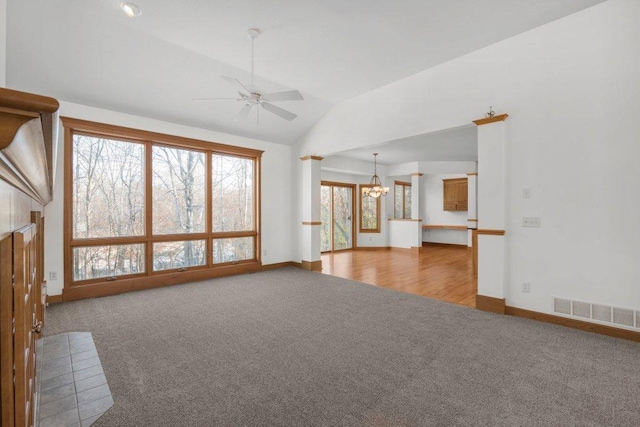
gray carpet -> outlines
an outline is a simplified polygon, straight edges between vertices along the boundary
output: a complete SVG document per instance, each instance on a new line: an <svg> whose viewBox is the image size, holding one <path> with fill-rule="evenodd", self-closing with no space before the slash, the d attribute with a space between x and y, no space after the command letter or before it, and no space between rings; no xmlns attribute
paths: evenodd
<svg viewBox="0 0 640 427"><path fill-rule="evenodd" d="M429 425L581 425L640 426L640 346L635 343L523 319L501 316L294 268L283 269L57 305L49 307L46 334L76 331L91 331L116 404L94 425L113 426L364 425L380 426Z"/></svg>

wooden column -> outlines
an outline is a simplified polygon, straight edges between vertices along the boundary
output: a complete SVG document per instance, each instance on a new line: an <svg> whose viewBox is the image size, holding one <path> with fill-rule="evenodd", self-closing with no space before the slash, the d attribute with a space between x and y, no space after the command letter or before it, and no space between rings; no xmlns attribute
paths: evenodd
<svg viewBox="0 0 640 427"><path fill-rule="evenodd" d="M505 234L507 205L506 199L506 123L507 113L474 121L478 128L478 169L477 190L477 217L478 221L477 240L478 262L478 287L476 301L476 305L478 309L500 313L504 313L506 293L506 271Z"/></svg>
<svg viewBox="0 0 640 427"><path fill-rule="evenodd" d="M313 156L309 155L301 158L303 162L302 173L302 231L301 235L302 239L302 267L307 270L316 271L322 271L321 250L321 241L320 230L321 226L320 209L320 202L321 180L320 165L323 158L318 156Z"/></svg>

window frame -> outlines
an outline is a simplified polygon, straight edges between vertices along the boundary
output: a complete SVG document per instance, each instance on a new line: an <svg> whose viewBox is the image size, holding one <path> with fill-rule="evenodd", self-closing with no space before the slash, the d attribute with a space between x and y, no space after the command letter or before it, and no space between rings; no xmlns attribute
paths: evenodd
<svg viewBox="0 0 640 427"><path fill-rule="evenodd" d="M366 197L362 190L365 188L370 188L374 186L371 184L359 184L359 201L358 228L360 233L381 233L381 222L380 218L381 206L381 197L375 198L376 202L376 229L363 229L363 222L362 218L363 210L362 208L363 204L363 198Z"/></svg>
<svg viewBox="0 0 640 427"><path fill-rule="evenodd" d="M126 291L173 284L238 273L256 271L261 268L261 219L260 215L261 197L261 158L263 151L217 143L99 123L66 117L60 117L64 127L64 259L65 267L64 294L67 300L117 293ZM140 236L85 238L73 238L73 190L74 186L73 163L73 139L76 134L92 137L144 144L144 233ZM153 172L153 146L190 150L205 153L205 232L153 235ZM219 154L249 159L253 161L253 230L213 232L212 185L212 154ZM73 275L73 248L115 244L145 244L145 272L139 273L75 281ZM153 271L153 243L191 240L205 240L206 260L205 265ZM254 237L254 255L252 259L213 264L212 246L214 238Z"/></svg>
<svg viewBox="0 0 640 427"><path fill-rule="evenodd" d="M394 219L411 219L411 216L405 218L406 204L406 187L412 188L411 182L399 181L394 181ZM402 186L402 217L397 217L396 215L395 208L396 192L397 186Z"/></svg>

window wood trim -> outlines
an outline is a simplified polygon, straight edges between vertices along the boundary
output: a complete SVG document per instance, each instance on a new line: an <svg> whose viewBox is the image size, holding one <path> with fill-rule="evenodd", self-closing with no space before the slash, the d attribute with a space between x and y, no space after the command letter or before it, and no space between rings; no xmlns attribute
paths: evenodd
<svg viewBox="0 0 640 427"><path fill-rule="evenodd" d="M356 204L356 195L355 195L357 188L356 184L346 183L333 181L329 181L321 180L321 186L326 186L331 187L331 210L333 211L334 201L334 196L333 187L340 187L351 188L352 192L351 209L352 216L351 225L352 244L351 248L335 250L334 247L334 233L332 229L331 233L331 249L322 253L331 252L337 252L347 250L351 250L357 247L357 236L354 216L355 218ZM329 226L333 227L333 223ZM333 217L333 212L332 213L332 219ZM321 223L317 225L321 225Z"/></svg>
<svg viewBox="0 0 640 427"><path fill-rule="evenodd" d="M410 182L398 181L394 181L394 219L410 219L410 217L408 217L408 218L404 216L406 206L405 187L412 187L412 184ZM402 217L395 217L395 198L396 186L402 186Z"/></svg>
<svg viewBox="0 0 640 427"><path fill-rule="evenodd" d="M376 199L376 229L364 229L362 225L363 224L362 217L362 202L364 197L365 197L362 190L365 188L370 188L374 186L370 184L359 184L359 214L358 218L359 226L359 233L381 233L381 222L380 218L381 206L381 197L374 198Z"/></svg>
<svg viewBox="0 0 640 427"><path fill-rule="evenodd" d="M70 118L61 117L64 128L64 212L63 225L65 282L63 292L64 300L111 294L150 287L184 283L186 278L191 277L196 281L200 278L254 271L261 266L261 156L264 151L211 142ZM73 237L73 136L77 135L109 139L144 145L145 201L145 216L144 235L133 236L78 239ZM194 233L158 235L153 235L152 164L152 149L155 145L205 153L205 232ZM227 232L213 232L212 154L233 156L252 160L253 170L253 229ZM145 272L122 275L111 278L104 277L73 281L73 248L119 244L145 244ZM153 244L159 242L185 241L204 240L206 253L205 265L157 271L153 271ZM254 237L253 259L219 263L213 263L213 239ZM70 291L84 289L80 292Z"/></svg>

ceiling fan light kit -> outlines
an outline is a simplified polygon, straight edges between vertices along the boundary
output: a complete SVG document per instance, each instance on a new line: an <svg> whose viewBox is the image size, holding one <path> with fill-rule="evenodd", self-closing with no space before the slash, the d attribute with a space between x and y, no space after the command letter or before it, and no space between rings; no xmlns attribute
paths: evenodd
<svg viewBox="0 0 640 427"><path fill-rule="evenodd" d="M247 34L251 42L251 81L250 85L245 85L237 79L231 77L221 76L225 81L236 88L239 98L193 98L198 101L223 100L233 99L245 103L239 113L239 117L244 119L248 117L254 107L256 107L257 117L257 121L259 124L259 112L261 108L286 120L291 121L297 117L297 115L273 104L270 102L293 101L300 101L304 99L301 93L296 90L285 91L265 94L260 90L254 86L254 50L253 45L254 41L260 34L259 29L248 29Z"/></svg>
<svg viewBox="0 0 640 427"><path fill-rule="evenodd" d="M120 7L122 10L128 17L133 18L140 16L142 13L142 9L138 6L136 4L130 3L120 3Z"/></svg>

